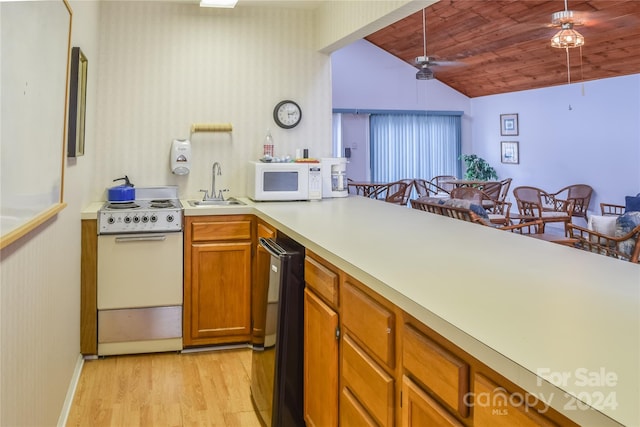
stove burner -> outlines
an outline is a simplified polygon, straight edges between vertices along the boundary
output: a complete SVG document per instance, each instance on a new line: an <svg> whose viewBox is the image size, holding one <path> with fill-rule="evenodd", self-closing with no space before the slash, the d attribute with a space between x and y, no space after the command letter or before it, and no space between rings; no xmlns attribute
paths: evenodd
<svg viewBox="0 0 640 427"><path fill-rule="evenodd" d="M168 208L175 207L174 203L172 200L166 199L161 199L159 200L151 200L149 206L152 208Z"/></svg>
<svg viewBox="0 0 640 427"><path fill-rule="evenodd" d="M128 202L109 202L106 207L106 208L111 209L135 209L140 208L140 205L132 201Z"/></svg>

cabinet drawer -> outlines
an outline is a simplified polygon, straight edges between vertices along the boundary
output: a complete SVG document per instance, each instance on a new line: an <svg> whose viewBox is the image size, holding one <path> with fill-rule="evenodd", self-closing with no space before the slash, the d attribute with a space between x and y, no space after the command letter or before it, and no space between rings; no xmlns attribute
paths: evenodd
<svg viewBox="0 0 640 427"><path fill-rule="evenodd" d="M315 259L308 256L305 257L305 281L309 287L313 289L318 295L335 308L338 306L338 274L325 266Z"/></svg>
<svg viewBox="0 0 640 427"><path fill-rule="evenodd" d="M348 389L380 426L392 426L394 421L394 380L346 334L343 339L342 354L342 385Z"/></svg>
<svg viewBox="0 0 640 427"><path fill-rule="evenodd" d="M393 370L394 364L394 347L395 337L394 322L395 318L394 313L345 280L342 292L342 323L369 351L373 355Z"/></svg>
<svg viewBox="0 0 640 427"><path fill-rule="evenodd" d="M276 236L276 230L275 230L268 225L264 223L260 220L257 224L257 237L260 238L260 237L274 239Z"/></svg>
<svg viewBox="0 0 640 427"><path fill-rule="evenodd" d="M463 427L463 425L450 414L445 409L426 393L415 383L405 376L402 377L402 425L408 427L432 426L453 427Z"/></svg>
<svg viewBox="0 0 640 427"><path fill-rule="evenodd" d="M348 389L343 388L340 400L340 426L353 426L372 427L376 427L378 423L376 423Z"/></svg>
<svg viewBox="0 0 640 427"><path fill-rule="evenodd" d="M190 225L191 229L191 239L193 242L227 240L247 240L251 239L251 220L239 220L235 220L203 221L194 220Z"/></svg>
<svg viewBox="0 0 640 427"><path fill-rule="evenodd" d="M527 393L521 393L517 396L511 394L502 387L496 384L487 378L477 373L474 377L474 414L473 418L475 427L511 427L515 426L522 427L551 427L556 425L547 418L539 414L535 408L527 406L526 402L531 401L535 402L537 398ZM514 403L523 403L520 405L514 405Z"/></svg>
<svg viewBox="0 0 640 427"><path fill-rule="evenodd" d="M468 417L469 409L465 403L465 396L469 391L469 365L465 362L426 336L409 325L405 323L403 337L403 350L402 363L405 370L409 372L418 380L432 391L448 405L463 417Z"/></svg>

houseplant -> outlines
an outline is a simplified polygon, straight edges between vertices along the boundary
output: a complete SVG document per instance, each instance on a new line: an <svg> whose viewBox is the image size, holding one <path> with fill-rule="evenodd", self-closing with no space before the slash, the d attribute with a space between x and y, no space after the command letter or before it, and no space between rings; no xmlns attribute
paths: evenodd
<svg viewBox="0 0 640 427"><path fill-rule="evenodd" d="M461 155L461 159L464 161L466 169L465 174L465 178L469 180L474 180L487 181L491 179L497 179L498 177L494 168L492 167L483 159L474 154L469 155Z"/></svg>

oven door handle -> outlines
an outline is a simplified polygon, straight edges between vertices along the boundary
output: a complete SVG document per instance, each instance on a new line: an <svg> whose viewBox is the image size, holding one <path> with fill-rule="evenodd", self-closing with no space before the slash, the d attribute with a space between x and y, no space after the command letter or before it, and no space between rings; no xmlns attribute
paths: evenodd
<svg viewBox="0 0 640 427"><path fill-rule="evenodd" d="M114 242L119 243L135 242L146 241L162 241L166 240L166 236L164 235L157 235L153 236L138 236L116 237Z"/></svg>

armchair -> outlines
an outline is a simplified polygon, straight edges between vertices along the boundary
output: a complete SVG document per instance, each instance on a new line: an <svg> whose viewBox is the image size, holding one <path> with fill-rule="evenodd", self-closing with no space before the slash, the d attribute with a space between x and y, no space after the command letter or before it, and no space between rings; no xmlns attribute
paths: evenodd
<svg viewBox="0 0 640 427"><path fill-rule="evenodd" d="M438 194L449 194L449 191L445 189L430 181L423 179L414 179L414 186L417 194L417 198L426 197Z"/></svg>
<svg viewBox="0 0 640 427"><path fill-rule="evenodd" d="M445 175L440 175L432 178L429 182L437 187L441 188L444 192L448 193L454 188L454 184L444 182L450 180L455 180L456 178L455 176Z"/></svg>
<svg viewBox="0 0 640 427"><path fill-rule="evenodd" d="M574 247L584 250L635 263L639 263L640 253L640 224L623 236L617 237L604 234L568 223L567 228L567 236L577 240Z"/></svg>
<svg viewBox="0 0 640 427"><path fill-rule="evenodd" d="M404 179L388 184L385 195L384 200L387 202L401 205L406 206L409 200L411 192L413 188L414 184L414 180L410 179Z"/></svg>
<svg viewBox="0 0 640 427"><path fill-rule="evenodd" d="M548 193L546 197L548 198L551 204L557 199L565 201L573 201L573 208L571 212L571 217L580 217L587 221L587 213L593 192L593 188L591 186L584 184L573 184L565 187L554 193Z"/></svg>
<svg viewBox="0 0 640 427"><path fill-rule="evenodd" d="M602 216L617 216L621 215L625 213L625 206L623 205L612 204L604 203L600 203L601 213Z"/></svg>
<svg viewBox="0 0 640 427"><path fill-rule="evenodd" d="M573 212L573 201L563 200L553 197L544 191L538 188L529 186L521 186L514 188L513 192L517 205L521 222L538 219L542 220L541 233L545 233L545 224L552 222L558 222L563 223L565 233L567 225L571 219L571 212Z"/></svg>

